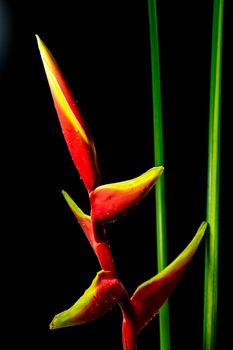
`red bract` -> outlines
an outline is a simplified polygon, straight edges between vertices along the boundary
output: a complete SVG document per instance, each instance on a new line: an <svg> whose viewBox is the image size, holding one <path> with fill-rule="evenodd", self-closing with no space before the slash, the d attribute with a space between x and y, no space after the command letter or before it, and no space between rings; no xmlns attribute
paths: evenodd
<svg viewBox="0 0 233 350"><path fill-rule="evenodd" d="M102 269L109 271L115 271L115 268L110 247L107 241L106 236L105 229L101 226L97 227L93 222L91 216L84 214L82 211L68 194L63 190L63 194L68 204L75 216L83 230L98 259L100 263Z"/></svg>
<svg viewBox="0 0 233 350"><path fill-rule="evenodd" d="M68 194L63 190L63 194L69 206L85 234L98 259L102 269L97 275L92 284L73 306L55 316L50 325L50 329L72 326L92 321L102 316L117 304L121 307L123 320L122 327L122 340L124 350L137 350L137 335L156 314L173 291L191 260L204 234L206 227L206 223L202 223L197 233L191 242L177 258L161 272L139 286L131 298L117 275L110 247L107 240L107 235L105 224L119 218L133 208L145 197L162 174L164 170L163 166L154 167L134 179L100 186L100 176L95 147L85 122L65 80L53 57L37 35L38 43L42 59L63 133L73 160L88 191L90 202L90 215L85 214Z"/></svg>
<svg viewBox="0 0 233 350"><path fill-rule="evenodd" d="M101 271L97 273L97 274L91 285L85 292L78 300L75 304L68 309L56 315L52 321L50 325L50 329L54 329L78 325L92 321L102 316L113 308L115 304L122 300L127 293L124 287L120 281L116 277L114 273L110 271Z"/></svg>
<svg viewBox="0 0 233 350"><path fill-rule="evenodd" d="M127 213L130 209L136 206L146 195L151 189L155 183L157 179L162 175L164 167L160 166L161 167L154 167L149 170L143 174L133 179L126 181L99 186L95 190L90 193L91 211L91 215L94 221L105 223L116 219L122 215Z"/></svg>
<svg viewBox="0 0 233 350"><path fill-rule="evenodd" d="M40 38L36 35L42 60L56 109L64 137L74 163L88 191L92 191L100 182L100 176L99 167L93 140L79 108L63 75L54 58Z"/></svg>
<svg viewBox="0 0 233 350"><path fill-rule="evenodd" d="M160 308L173 291L191 260L198 247L206 229L207 224L204 221L200 226L194 238L179 256L175 260L159 273L155 276L138 287L131 299L133 306L137 324L137 328L138 332L154 317Z"/></svg>
<svg viewBox="0 0 233 350"><path fill-rule="evenodd" d="M74 214L77 220L84 232L88 240L92 247L93 247L95 242L95 238L93 234L93 230L92 225L91 218L90 216L85 214L78 206L68 194L67 192L63 191L62 192L64 197L68 204L70 208Z"/></svg>

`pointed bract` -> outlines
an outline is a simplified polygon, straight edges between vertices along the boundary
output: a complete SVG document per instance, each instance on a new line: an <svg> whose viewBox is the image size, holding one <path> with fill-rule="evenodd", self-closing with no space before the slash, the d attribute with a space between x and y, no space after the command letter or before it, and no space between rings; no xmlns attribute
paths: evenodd
<svg viewBox="0 0 233 350"><path fill-rule="evenodd" d="M100 175L97 157L95 147L92 138L78 106L63 75L54 58L48 49L39 37L40 36L36 36L40 53L50 88L64 137L73 161L83 181L85 186L89 192L99 185L100 181Z"/></svg>
<svg viewBox="0 0 233 350"><path fill-rule="evenodd" d="M133 179L121 182L104 185L98 187L90 193L91 211L91 215L92 219L98 222L108 222L113 220L127 213L131 209L137 205L146 195L151 189L164 170L163 166L158 167L153 167L143 174Z"/></svg>
<svg viewBox="0 0 233 350"><path fill-rule="evenodd" d="M91 285L79 299L75 304L68 309L56 315L52 321L50 325L50 329L54 329L78 325L92 321L102 316L112 309L120 300L124 298L126 292L121 282L117 279L113 273L109 271L105 271L101 270L96 276Z"/></svg>
<svg viewBox="0 0 233 350"><path fill-rule="evenodd" d="M207 224L204 221L200 226L196 234L193 239L189 244L177 258L158 274L138 287L134 294L131 298L137 323L138 332L153 318L160 308L171 294L179 281L197 249L206 229Z"/></svg>
<svg viewBox="0 0 233 350"><path fill-rule="evenodd" d="M101 269L109 271L115 271L115 268L110 247L107 241L103 227L99 227L99 229L94 230L90 216L83 213L83 212L68 194L68 193L63 190L62 192L70 208L74 214L78 222L82 228L100 263Z"/></svg>
<svg viewBox="0 0 233 350"><path fill-rule="evenodd" d="M63 190L62 193L71 210L74 214L77 220L84 232L88 240L93 248L94 240L92 227L91 218L90 216L85 214L78 206L68 194L67 192Z"/></svg>

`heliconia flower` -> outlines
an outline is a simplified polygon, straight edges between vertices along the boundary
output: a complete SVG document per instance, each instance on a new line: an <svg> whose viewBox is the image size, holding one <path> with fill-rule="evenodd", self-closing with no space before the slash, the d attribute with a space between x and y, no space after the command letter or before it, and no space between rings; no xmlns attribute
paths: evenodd
<svg viewBox="0 0 233 350"><path fill-rule="evenodd" d="M192 240L189 244L181 253L177 258L164 269L155 276L138 287L137 289L131 298L131 300L134 310L134 315L136 319L137 327L137 332L139 332L156 314L167 299L171 294L179 281L197 249L200 243L206 229L207 223L203 222L200 226L196 234Z"/></svg>
<svg viewBox="0 0 233 350"><path fill-rule="evenodd" d="M127 295L127 293L121 282L117 279L115 274L109 271L105 271L101 270L97 274L91 285L85 292L78 300L75 304L68 309L56 315L53 319L50 325L50 329L54 329L78 325L92 321L102 316L108 312L121 300Z"/></svg>
<svg viewBox="0 0 233 350"><path fill-rule="evenodd" d="M36 35L39 49L46 74L60 123L67 145L73 161L89 193L91 191L100 184L100 172L94 144L91 135L85 122L82 116L79 108L63 75L54 58L48 49L39 37L40 36Z"/></svg>
<svg viewBox="0 0 233 350"><path fill-rule="evenodd" d="M164 168L162 165L158 167L154 167L150 169L141 175L133 179L125 181L103 185L98 187L90 193L91 213L91 218L97 222L101 222L105 223L116 219L122 215L126 213L132 208L136 206L146 195L151 189L163 172Z"/></svg>
<svg viewBox="0 0 233 350"><path fill-rule="evenodd" d="M62 192L68 204L75 216L78 222L82 228L86 236L96 255L103 270L111 271L115 271L115 267L110 247L105 236L105 232L103 232L104 228L102 227L95 228L92 223L91 217L83 212L74 201L68 194L68 193L63 190Z"/></svg>
<svg viewBox="0 0 233 350"><path fill-rule="evenodd" d="M95 320L110 311L116 304L120 305L123 317L122 328L122 338L124 350L137 350L137 335L156 314L164 303L170 296L190 262L198 247L206 229L207 224L203 222L200 226L194 238L178 257L164 269L149 280L139 286L131 298L129 296L125 288L117 276L111 250L106 237L105 224L119 218L133 208L145 197L162 174L164 170L163 166L154 167L134 179L100 186L100 176L99 165L93 140L84 119L67 83L53 56L40 38L36 35L39 49L44 67L63 134L73 161L80 175L89 194L90 204L90 215L85 214L66 192L62 191L65 199L84 232L100 263L102 270L98 272L91 285L73 306L55 316L50 324L50 329L54 329L78 325Z"/></svg>

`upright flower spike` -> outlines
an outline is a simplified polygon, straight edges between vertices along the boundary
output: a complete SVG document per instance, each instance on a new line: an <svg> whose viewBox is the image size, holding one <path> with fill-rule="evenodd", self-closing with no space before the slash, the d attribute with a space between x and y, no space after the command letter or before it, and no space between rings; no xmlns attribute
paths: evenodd
<svg viewBox="0 0 233 350"><path fill-rule="evenodd" d="M143 174L133 179L121 182L103 185L98 187L90 193L91 211L91 218L97 222L108 222L116 219L126 213L132 208L136 206L147 194L164 171L163 165L159 167L153 167Z"/></svg>
<svg viewBox="0 0 233 350"><path fill-rule="evenodd" d="M193 239L189 244L177 258L158 274L138 287L131 299L137 324L137 332L140 332L145 325L153 318L163 304L171 294L182 276L185 270L190 262L198 247L205 232L208 223L203 222L200 226L196 234Z"/></svg>
<svg viewBox="0 0 233 350"><path fill-rule="evenodd" d="M109 271L105 271L101 270L97 274L91 285L85 292L78 300L75 304L68 309L56 315L53 319L50 325L50 329L54 329L78 325L92 321L93 321L102 316L108 312L120 301L126 297L127 293L120 281L116 278L115 274Z"/></svg>
<svg viewBox="0 0 233 350"><path fill-rule="evenodd" d="M100 186L100 176L94 143L67 84L51 53L37 35L38 45L63 133L73 160L89 193L91 209L91 215L86 215L64 190L63 195L87 237L99 260L102 270L98 272L91 285L73 306L55 316L50 325L50 329L79 325L97 319L109 311L118 303L121 308L123 317L122 336L124 350L137 350L137 335L155 315L173 291L191 260L204 234L207 224L203 222L192 241L186 248L174 261L158 274L138 287L130 299L125 288L117 276L110 247L107 242L104 224L118 218L139 203L151 189L164 170L163 166L152 168L140 176L131 180Z"/></svg>
<svg viewBox="0 0 233 350"><path fill-rule="evenodd" d="M100 184L100 172L94 144L91 135L72 94L70 89L63 75L54 58L48 49L39 37L40 36L36 35L39 49L46 74L60 123L67 145L73 161L89 193L91 191Z"/></svg>

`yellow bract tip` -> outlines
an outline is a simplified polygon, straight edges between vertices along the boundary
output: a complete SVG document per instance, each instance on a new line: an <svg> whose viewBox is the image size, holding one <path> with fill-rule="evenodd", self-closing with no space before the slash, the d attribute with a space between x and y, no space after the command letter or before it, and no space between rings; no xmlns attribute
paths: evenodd
<svg viewBox="0 0 233 350"><path fill-rule="evenodd" d="M75 115L71 107L71 103L67 99L67 95L72 95L71 92L64 92L63 86L66 80L62 76L59 68L52 54L37 34L36 35L37 43L45 70L50 87L53 97L59 105L64 114L72 124L75 131L80 134L83 140L89 145L89 140L83 127L80 123L78 119Z"/></svg>
<svg viewBox="0 0 233 350"><path fill-rule="evenodd" d="M45 44L44 43L36 33L35 37L36 36L38 47L42 57L43 58L45 59L46 55L48 56L49 51ZM48 63L47 61L46 63ZM47 58L48 60L48 57Z"/></svg>
<svg viewBox="0 0 233 350"><path fill-rule="evenodd" d="M37 42L39 49L41 49L42 43L43 43L39 36L36 34L35 35L35 36L37 40Z"/></svg>

